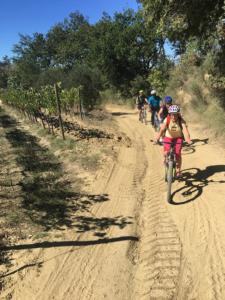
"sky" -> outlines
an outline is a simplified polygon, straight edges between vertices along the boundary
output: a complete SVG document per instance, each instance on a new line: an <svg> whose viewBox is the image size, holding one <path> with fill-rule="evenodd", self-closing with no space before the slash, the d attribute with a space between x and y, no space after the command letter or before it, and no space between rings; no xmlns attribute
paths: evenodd
<svg viewBox="0 0 225 300"><path fill-rule="evenodd" d="M34 0L0 0L0 61L5 55L12 57L13 55L12 51L13 45L19 42L19 33L25 35L32 35L36 32L42 33L44 34L48 32L51 27L69 17L69 14L78 10L82 14L87 17L90 23L93 24L102 18L102 13L105 12L112 16L116 12L121 12L125 9L131 8L137 11L138 7L136 0Z"/></svg>

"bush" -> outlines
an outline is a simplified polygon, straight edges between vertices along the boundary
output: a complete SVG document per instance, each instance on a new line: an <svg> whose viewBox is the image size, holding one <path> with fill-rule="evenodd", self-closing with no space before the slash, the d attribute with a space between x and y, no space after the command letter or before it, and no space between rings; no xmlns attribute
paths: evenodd
<svg viewBox="0 0 225 300"><path fill-rule="evenodd" d="M93 109L95 106L100 104L100 92L99 92L102 88L102 80L100 71L96 69L92 69L84 65L78 65L80 66L75 66L68 74L66 80L64 79L62 83L64 87L68 88L82 86L81 97L83 101L83 105L86 107L84 108Z"/></svg>
<svg viewBox="0 0 225 300"><path fill-rule="evenodd" d="M166 73L163 72L163 70L157 69L152 69L148 77L148 80L152 87L153 88L156 90L159 95L163 93L165 89L167 82L167 77Z"/></svg>
<svg viewBox="0 0 225 300"><path fill-rule="evenodd" d="M102 104L103 103L111 103L121 105L127 105L130 107L134 107L135 105L135 103L136 97L130 98L132 97L125 97L121 94L122 93L114 88L109 89L105 90L100 93L101 97Z"/></svg>
<svg viewBox="0 0 225 300"><path fill-rule="evenodd" d="M139 90L144 90L145 94L148 95L150 94L151 85L150 84L143 76L139 75L132 81L131 82L131 95L133 96L137 96Z"/></svg>

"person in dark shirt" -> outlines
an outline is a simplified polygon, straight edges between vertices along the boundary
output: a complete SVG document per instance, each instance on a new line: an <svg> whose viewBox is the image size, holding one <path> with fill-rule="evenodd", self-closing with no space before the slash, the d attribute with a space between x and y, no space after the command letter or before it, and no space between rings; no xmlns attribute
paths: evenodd
<svg viewBox="0 0 225 300"><path fill-rule="evenodd" d="M146 96L144 95L144 91L142 90L140 90L136 100L136 105L139 112L139 121L141 118L141 111L145 105L149 104L148 103Z"/></svg>
<svg viewBox="0 0 225 300"><path fill-rule="evenodd" d="M168 114L168 110L169 108L172 104L173 100L171 96L166 96L165 95L164 102L160 108L160 109L158 113L158 117L160 121L160 123L163 123L163 120L166 118Z"/></svg>

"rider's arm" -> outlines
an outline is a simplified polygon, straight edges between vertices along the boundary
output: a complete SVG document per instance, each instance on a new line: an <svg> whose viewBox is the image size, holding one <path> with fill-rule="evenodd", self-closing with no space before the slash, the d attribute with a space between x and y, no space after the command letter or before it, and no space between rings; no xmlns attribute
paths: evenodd
<svg viewBox="0 0 225 300"><path fill-rule="evenodd" d="M161 119L161 115L163 112L163 107L161 106L159 111L158 114L158 118Z"/></svg>
<svg viewBox="0 0 225 300"><path fill-rule="evenodd" d="M157 135L155 141L158 142L160 138L163 134L165 131L167 127L167 124L165 123L163 123L160 128L160 130Z"/></svg>
<svg viewBox="0 0 225 300"><path fill-rule="evenodd" d="M189 144L191 143L190 134L187 126L185 122L183 123L182 124L182 129L185 141Z"/></svg>

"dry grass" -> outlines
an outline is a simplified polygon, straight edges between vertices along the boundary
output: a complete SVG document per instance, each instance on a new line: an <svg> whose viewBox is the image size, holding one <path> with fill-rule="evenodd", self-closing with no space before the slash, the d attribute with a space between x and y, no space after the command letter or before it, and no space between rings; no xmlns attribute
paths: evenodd
<svg viewBox="0 0 225 300"><path fill-rule="evenodd" d="M225 112L220 104L220 100L215 96L208 86L205 80L204 75L204 69L200 67L190 67L185 69L179 66L174 71L172 75L171 80L168 85L166 93L172 95L177 103L181 105L182 111L190 117L191 122L195 122L201 124L209 132L210 136L215 138L224 144L225 136Z"/></svg>

